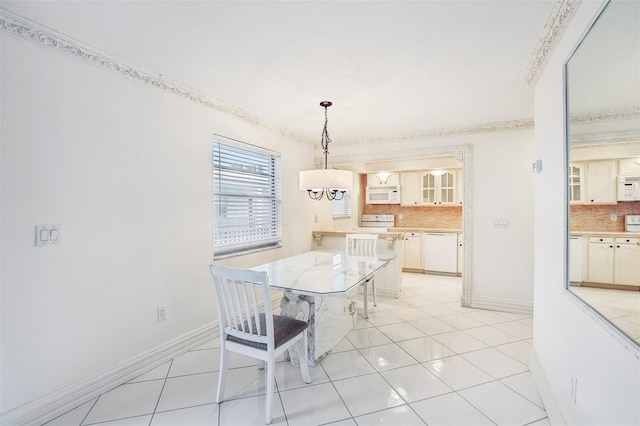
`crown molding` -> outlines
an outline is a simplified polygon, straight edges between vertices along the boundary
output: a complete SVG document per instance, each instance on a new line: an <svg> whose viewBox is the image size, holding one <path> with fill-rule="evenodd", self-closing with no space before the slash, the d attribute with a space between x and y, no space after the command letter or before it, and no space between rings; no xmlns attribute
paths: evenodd
<svg viewBox="0 0 640 426"><path fill-rule="evenodd" d="M302 139L267 123L242 109L224 103L183 85L164 78L161 74L155 74L115 58L97 50L89 47L71 37L51 29L32 20L19 16L0 7L0 30L22 39L43 48L70 56L100 68L115 72L123 76L178 96L186 100L212 109L240 120L295 139L308 144L313 144L313 142Z"/></svg>
<svg viewBox="0 0 640 426"><path fill-rule="evenodd" d="M640 106L633 106L631 107L589 112L570 116L570 123L573 125L589 124L606 121L611 121L629 119L636 119L640 118Z"/></svg>
<svg viewBox="0 0 640 426"><path fill-rule="evenodd" d="M418 132L407 132L394 137L367 137L344 142L342 144L350 145L379 143L384 142L389 142L414 141L429 139L473 134L486 133L532 129L534 126L534 119L517 120L505 121L466 126L448 128L444 128L427 131Z"/></svg>
<svg viewBox="0 0 640 426"><path fill-rule="evenodd" d="M534 86L545 67L551 55L555 49L562 35L566 29L582 1L583 0L558 0L555 4L544 26L530 60L522 76L530 86Z"/></svg>

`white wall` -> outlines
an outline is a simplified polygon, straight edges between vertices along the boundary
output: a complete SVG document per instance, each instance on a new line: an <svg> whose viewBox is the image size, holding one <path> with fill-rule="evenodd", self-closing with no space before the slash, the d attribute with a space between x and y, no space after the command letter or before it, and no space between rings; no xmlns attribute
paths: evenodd
<svg viewBox="0 0 640 426"><path fill-rule="evenodd" d="M534 334L533 357L535 374L553 424L608 425L640 425L640 363L637 357L640 351L625 346L624 341L578 303L573 295L564 290L565 272L565 245L566 237L564 177L565 173L562 66L601 6L600 0L582 3L535 87L536 111L536 155L543 160L543 170L535 181L535 263ZM575 405L571 399L571 381L575 378L578 384Z"/></svg>
<svg viewBox="0 0 640 426"><path fill-rule="evenodd" d="M3 34L2 39L1 227L2 413L6 412L64 387L101 375L103 371L218 319L207 266L212 260L212 136L213 132L282 152L283 166L283 248L231 259L227 263L249 266L309 250L317 204L296 188L298 170L313 167L314 147L262 129L126 77ZM38 224L61 225L60 245L34 247L34 227ZM168 320L156 322L156 307L162 303L168 306Z"/></svg>

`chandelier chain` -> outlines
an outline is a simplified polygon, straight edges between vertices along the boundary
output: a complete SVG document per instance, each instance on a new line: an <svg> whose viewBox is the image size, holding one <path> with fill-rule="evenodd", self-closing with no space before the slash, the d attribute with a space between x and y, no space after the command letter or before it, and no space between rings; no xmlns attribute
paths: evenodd
<svg viewBox="0 0 640 426"><path fill-rule="evenodd" d="M324 158L324 168L327 169L328 165L328 153L329 155L328 147L331 140L328 133L328 105L323 105L325 110L325 121L321 139L321 146L323 150Z"/></svg>

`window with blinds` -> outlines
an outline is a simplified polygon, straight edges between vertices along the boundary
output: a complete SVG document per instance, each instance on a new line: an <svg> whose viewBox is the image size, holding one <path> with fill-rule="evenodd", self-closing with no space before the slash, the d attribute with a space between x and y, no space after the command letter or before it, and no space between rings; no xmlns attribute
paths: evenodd
<svg viewBox="0 0 640 426"><path fill-rule="evenodd" d="M333 200L332 202L333 214L333 218L346 218L351 217L351 208L350 191L348 191L344 193L344 196L339 200Z"/></svg>
<svg viewBox="0 0 640 426"><path fill-rule="evenodd" d="M213 193L214 215L214 259L242 253L281 246L281 159L279 154L236 141L229 140L216 136L213 145Z"/></svg>

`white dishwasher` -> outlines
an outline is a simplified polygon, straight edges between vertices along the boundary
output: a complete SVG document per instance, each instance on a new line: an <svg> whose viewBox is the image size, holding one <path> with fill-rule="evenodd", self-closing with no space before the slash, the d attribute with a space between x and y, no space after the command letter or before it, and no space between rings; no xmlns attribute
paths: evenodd
<svg viewBox="0 0 640 426"><path fill-rule="evenodd" d="M457 234L453 233L423 233L424 243L424 266L425 272L434 272L452 274L457 274Z"/></svg>

